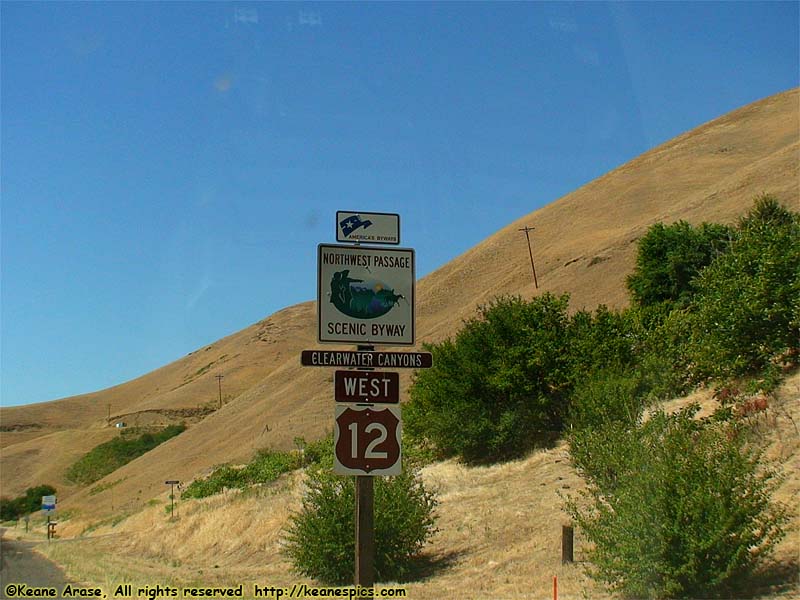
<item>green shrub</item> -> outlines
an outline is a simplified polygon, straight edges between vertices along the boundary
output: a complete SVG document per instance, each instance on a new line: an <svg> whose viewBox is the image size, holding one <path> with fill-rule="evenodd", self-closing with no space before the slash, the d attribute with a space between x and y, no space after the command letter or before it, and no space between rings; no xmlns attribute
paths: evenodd
<svg viewBox="0 0 800 600"><path fill-rule="evenodd" d="M633 302L637 306L652 306L662 304L678 307L687 305L695 291L693 280L699 272L727 248L731 234L730 228L722 225L705 223L696 228L683 220L670 225L659 223L653 224L639 241L635 271L625 280Z"/></svg>
<svg viewBox="0 0 800 600"><path fill-rule="evenodd" d="M634 340L635 324L631 319L629 314L610 310L604 305L600 305L594 313L582 310L575 313L569 321L567 340L568 344L564 351L569 353L571 360L570 368L572 381L577 384L590 377L595 373L609 370L620 371L630 368L636 361Z"/></svg>
<svg viewBox="0 0 800 600"><path fill-rule="evenodd" d="M703 375L720 378L752 374L766 369L780 355L793 354L796 360L800 344L800 216L785 209L774 198L763 196L757 200L753 209L739 223L737 235L726 254L722 255L700 273L695 282L697 291L691 316L692 337L690 355Z"/></svg>
<svg viewBox="0 0 800 600"><path fill-rule="evenodd" d="M168 426L156 433L145 433L140 435L130 434L118 437L97 446L88 453L82 457L67 470L66 476L68 480L81 484L89 484L95 482L175 436L181 433L186 429L185 424Z"/></svg>
<svg viewBox="0 0 800 600"><path fill-rule="evenodd" d="M42 496L56 495L56 489L52 486L44 484L38 486L27 488L24 495L12 499L5 497L0 499L0 521L6 521L15 520L25 515L41 510L42 500Z"/></svg>
<svg viewBox="0 0 800 600"><path fill-rule="evenodd" d="M433 367L419 372L410 389L411 400L404 408L404 426L412 437L435 448L441 456L458 456L468 462L486 462L519 456L537 442L548 441L562 428L571 376L567 339L568 335L567 296L556 297L547 293L530 301L514 298L501 298L479 309L479 316L466 322L454 339L425 347L433 353Z"/></svg>
<svg viewBox="0 0 800 600"><path fill-rule="evenodd" d="M632 322L636 361L635 369L642 382L642 393L655 400L669 399L683 395L696 386L700 378L699 374L689 355L689 340L691 336L691 324L687 317L689 308L673 308L668 304L647 307L633 307L626 310L626 314Z"/></svg>
<svg viewBox="0 0 800 600"><path fill-rule="evenodd" d="M235 467L228 465L223 465L217 468L207 477L193 481L182 494L182 498L201 498L213 495L221 492L225 489L241 489L258 484L270 483L276 480L283 474L301 467L301 455L296 452L280 452L269 449L262 449L257 451L253 459L243 467Z"/></svg>
<svg viewBox="0 0 800 600"><path fill-rule="evenodd" d="M583 430L572 440L571 455L579 471L588 479L588 489L581 498L571 498L566 505L569 513L594 547L590 551L591 575L611 589L638 598L717 597L735 592L782 539L788 518L786 510L772 503L770 497L780 481L775 471L762 465L762 455L724 422L694 419L697 405L673 415L657 413L640 426L615 422L597 430Z"/></svg>
<svg viewBox="0 0 800 600"><path fill-rule="evenodd" d="M252 483L268 483L273 481L283 474L295 470L301 466L301 462L299 454L295 452L280 452L269 449L262 449L257 452L255 457L244 469L246 478Z"/></svg>
<svg viewBox="0 0 800 600"><path fill-rule="evenodd" d="M25 513L21 513L21 505L19 501L19 498L13 499L6 497L2 497L0 500L0 521L10 521L18 519L20 515Z"/></svg>
<svg viewBox="0 0 800 600"><path fill-rule="evenodd" d="M322 438L308 443L303 437L298 437L294 439L295 444L302 454L302 460L303 466L314 464L320 464L333 456L333 433L331 432Z"/></svg>
<svg viewBox="0 0 800 600"><path fill-rule="evenodd" d="M238 469L228 465L223 465L216 468L209 476L192 481L181 494L182 498L186 499L195 498L204 498L221 492L227 488L241 488L247 485L241 474L242 469Z"/></svg>
<svg viewBox="0 0 800 600"><path fill-rule="evenodd" d="M644 383L640 377L631 372L605 371L587 379L577 386L571 398L570 406L569 423L573 430L580 430L589 428L598 429L610 423L634 424L639 420L644 402Z"/></svg>
<svg viewBox="0 0 800 600"><path fill-rule="evenodd" d="M328 466L313 466L308 471L307 488L300 511L291 516L284 533L284 550L298 573L330 585L342 585L352 582L354 576L355 526L354 521L355 489L354 478L334 475ZM396 477L374 477L375 571L376 581L394 581L407 579L413 572L414 560L427 540L435 531L435 495L425 488L414 471L406 469Z"/></svg>

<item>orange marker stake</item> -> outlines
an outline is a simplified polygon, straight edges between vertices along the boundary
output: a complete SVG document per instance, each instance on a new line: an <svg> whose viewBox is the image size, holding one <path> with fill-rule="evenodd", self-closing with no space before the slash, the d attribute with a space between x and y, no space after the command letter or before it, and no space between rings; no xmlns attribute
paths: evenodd
<svg viewBox="0 0 800 600"><path fill-rule="evenodd" d="M557 575L554 575L553 580L553 600L558 600L558 590Z"/></svg>

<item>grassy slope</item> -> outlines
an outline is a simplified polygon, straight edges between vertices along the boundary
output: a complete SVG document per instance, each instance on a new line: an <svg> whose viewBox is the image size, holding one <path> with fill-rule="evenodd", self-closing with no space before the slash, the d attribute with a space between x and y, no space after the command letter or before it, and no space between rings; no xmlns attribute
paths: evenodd
<svg viewBox="0 0 800 600"><path fill-rule="evenodd" d="M428 563L435 566L425 580L408 584L410 597L417 599L549 597L553 576L558 575L560 598L608 598L584 574L579 562L585 558L586 541L576 536L576 565L560 565L560 526L568 519L562 511L562 494L575 494L583 485L569 463L565 444L551 450L535 452L525 459L491 467L467 468L452 461L431 465L422 472L427 484L439 490L439 532L424 552ZM307 580L290 573L291 566L280 554L280 531L290 511L298 506L302 487L302 480L295 473L267 489L248 494L234 493L180 503L178 520L169 523L165 515L166 496L162 494L159 505L142 510L116 527L104 526L94 533L98 538L52 546L47 552L69 567L70 574L88 582L117 583L130 580L149 585L158 582L220 584L254 583L287 586ZM800 372L785 382L768 414L753 419L753 423L770 441L769 456L782 464L788 476L779 491L778 500L792 506L800 490L800 438L796 424L800 422ZM796 598L800 588L789 585L785 576L773 582L775 574L793 568L797 572L797 549L800 545L800 531L796 530L779 547L776 556L782 566L753 581L754 590L772 598ZM701 403L707 413L717 405L707 390L664 404L668 410L675 410L691 401ZM67 526L64 535L78 535L78 524Z"/></svg>
<svg viewBox="0 0 800 600"><path fill-rule="evenodd" d="M668 142L503 229L422 280L418 286L418 333L422 341L438 340L456 331L463 318L473 315L475 306L500 293L571 292L574 307L625 304L624 277L632 268L636 239L655 221L732 221L749 207L755 194L768 190L790 206L799 206L798 90L792 90L739 109ZM0 411L2 426L40 424L41 429L1 434L0 482L7 493L15 493L43 479L62 485L63 461L50 461L31 470L31 453L46 446L49 456L75 455L89 436L103 436L109 403L114 416L155 408L190 408L216 399L215 372L225 371L224 390L233 400L185 433L109 476L123 481L112 490L93 496L66 488L64 506L102 516L110 511L112 496L132 510L162 491L165 478L191 479L217 463L247 458L255 448L269 445L287 449L296 435L315 437L331 427L330 378L329 370L300 368L298 350L314 346L314 303L296 305L136 380L86 396ZM535 226L534 247L541 289L534 291L524 237L516 230L524 224ZM408 373L401 388L407 389Z"/></svg>

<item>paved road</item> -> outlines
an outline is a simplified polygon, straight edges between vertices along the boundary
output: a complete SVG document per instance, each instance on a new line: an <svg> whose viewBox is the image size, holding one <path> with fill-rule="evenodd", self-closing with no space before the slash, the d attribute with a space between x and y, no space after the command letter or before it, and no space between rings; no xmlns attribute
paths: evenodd
<svg viewBox="0 0 800 600"><path fill-rule="evenodd" d="M60 568L54 563L46 559L32 550L36 543L10 540L5 537L0 537L0 598L5 599L10 597L6 593L6 585L24 583L31 587L54 587L59 590L58 598L62 597L60 592L64 585L69 582ZM0 528L0 536L6 532Z"/></svg>

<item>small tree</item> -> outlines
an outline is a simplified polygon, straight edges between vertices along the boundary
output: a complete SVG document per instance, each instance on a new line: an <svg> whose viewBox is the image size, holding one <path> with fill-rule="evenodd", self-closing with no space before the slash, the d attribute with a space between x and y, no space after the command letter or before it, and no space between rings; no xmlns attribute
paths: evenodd
<svg viewBox="0 0 800 600"><path fill-rule="evenodd" d="M690 350L691 357L703 373L716 377L746 375L765 369L779 355L788 352L796 357L800 346L800 215L790 212L769 195L758 198L752 210L739 223L737 235L729 250L700 273L694 284L697 290L691 315L692 335Z"/></svg>
<svg viewBox="0 0 800 600"><path fill-rule="evenodd" d="M547 293L530 301L514 298L500 298L479 310L479 316L466 322L454 339L426 346L433 353L433 368L419 372L410 390L411 399L404 410L404 427L412 437L430 444L443 456L457 456L469 462L485 462L512 458L522 454L538 441L548 440L562 429L571 377L568 343L567 295L559 297Z"/></svg>
<svg viewBox="0 0 800 600"><path fill-rule="evenodd" d="M626 283L632 299L636 305L645 307L663 304L680 307L688 303L695 291L693 280L699 272L727 248L732 232L727 226L705 223L696 228L683 220L670 225L657 223L650 227L639 243L635 270L627 279Z"/></svg>
<svg viewBox="0 0 800 600"><path fill-rule="evenodd" d="M673 415L657 413L641 426L615 422L596 430L582 430L573 441L572 458L580 472L588 479L588 489L581 498L571 498L566 505L569 513L595 547L590 551L591 575L614 591L640 598L715 597L729 593L741 586L786 533L787 511L770 500L780 480L775 471L762 465L761 452L751 447L726 422L694 419L697 405Z"/></svg>
<svg viewBox="0 0 800 600"><path fill-rule="evenodd" d="M354 478L334 475L329 466L314 465L308 469L307 488L300 511L292 516L285 531L284 550L294 565L297 572L327 584L343 585L352 582L355 566L354 513L355 491ZM434 494L426 489L414 470L404 470L402 474L394 477L376 477L374 482L375 568L376 581L403 580L411 574L415 558L435 529L434 509L437 503Z"/></svg>

